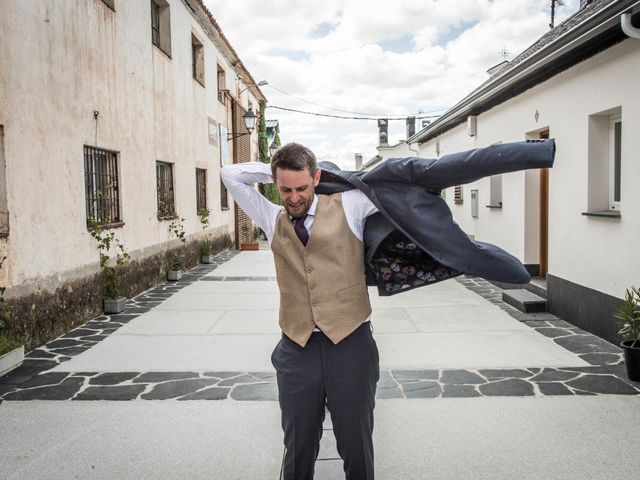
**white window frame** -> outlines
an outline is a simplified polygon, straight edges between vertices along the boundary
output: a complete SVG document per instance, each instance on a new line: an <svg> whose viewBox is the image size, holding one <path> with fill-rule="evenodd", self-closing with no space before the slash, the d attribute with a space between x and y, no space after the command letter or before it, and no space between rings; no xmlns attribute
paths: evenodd
<svg viewBox="0 0 640 480"><path fill-rule="evenodd" d="M618 200L615 199L615 188L616 176L620 184L621 181L621 165L617 172L616 170L616 153L621 158L621 152L616 150L616 137L615 139L616 124L620 124L620 140L621 140L622 130L622 119L621 115L617 114L611 116L610 121L609 154L609 206L610 210L619 211L621 210L621 198ZM620 150L621 150L621 141L620 142Z"/></svg>

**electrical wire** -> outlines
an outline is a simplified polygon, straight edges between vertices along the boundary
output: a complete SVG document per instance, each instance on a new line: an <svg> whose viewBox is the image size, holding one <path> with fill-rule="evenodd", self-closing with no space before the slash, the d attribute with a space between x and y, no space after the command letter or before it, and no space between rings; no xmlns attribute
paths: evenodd
<svg viewBox="0 0 640 480"><path fill-rule="evenodd" d="M305 103L317 106L324 109L361 116L370 117L384 118L391 117L400 117L405 118L408 116L417 116L415 115L405 115L399 114L383 115L367 113L349 111L325 106L320 104L297 96L289 93L271 84L267 84L267 86L285 95L296 99ZM420 115L426 113L433 113L448 110L444 108L427 112L420 112L416 115ZM421 118L432 118L430 117L418 117Z"/></svg>
<svg viewBox="0 0 640 480"><path fill-rule="evenodd" d="M336 119L359 120L374 120L376 121L383 118L389 121L402 120L406 120L407 116L388 118L390 117L385 117L347 116L343 116L313 112L304 111L295 109L271 105L267 105L266 108L270 108L292 112L323 117L335 118ZM422 119L437 118L442 115L416 115L415 118L418 119Z"/></svg>

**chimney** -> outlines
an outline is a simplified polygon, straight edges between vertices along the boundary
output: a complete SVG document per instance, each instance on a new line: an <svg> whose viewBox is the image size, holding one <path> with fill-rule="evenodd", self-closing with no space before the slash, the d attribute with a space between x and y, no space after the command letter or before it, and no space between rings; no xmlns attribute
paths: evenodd
<svg viewBox="0 0 640 480"><path fill-rule="evenodd" d="M356 171L361 170L363 163L363 154L359 153L356 153L355 156L355 169Z"/></svg>
<svg viewBox="0 0 640 480"><path fill-rule="evenodd" d="M406 139L408 139L414 135L415 133L415 120L416 120L414 116L412 116L406 118Z"/></svg>
<svg viewBox="0 0 640 480"><path fill-rule="evenodd" d="M388 146L388 119L378 119L379 137L379 145L382 146Z"/></svg>

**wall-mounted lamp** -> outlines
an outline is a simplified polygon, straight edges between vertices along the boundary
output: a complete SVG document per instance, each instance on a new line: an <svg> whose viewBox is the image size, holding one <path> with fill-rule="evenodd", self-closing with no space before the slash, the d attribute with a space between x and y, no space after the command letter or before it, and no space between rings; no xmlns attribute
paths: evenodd
<svg viewBox="0 0 640 480"><path fill-rule="evenodd" d="M467 118L467 131L468 135L472 137L476 136L477 132L477 116L475 115L469 115Z"/></svg>
<svg viewBox="0 0 640 480"><path fill-rule="evenodd" d="M256 83L251 83L249 84L238 93L238 97L239 96L246 90L252 86L261 86L268 85L268 81L264 80L263 80Z"/></svg>
<svg viewBox="0 0 640 480"><path fill-rule="evenodd" d="M227 140L229 141L236 138L246 135L250 135L255 128L257 118L254 112L250 109L243 115L243 119L245 124L245 128L249 131L240 133L227 133Z"/></svg>

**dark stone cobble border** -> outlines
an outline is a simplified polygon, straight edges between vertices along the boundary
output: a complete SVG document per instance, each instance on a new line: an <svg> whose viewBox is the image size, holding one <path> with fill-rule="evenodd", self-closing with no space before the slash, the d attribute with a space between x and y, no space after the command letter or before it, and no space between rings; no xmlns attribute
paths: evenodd
<svg viewBox="0 0 640 480"><path fill-rule="evenodd" d="M47 371L94 346L123 325L158 305L178 291L196 281L273 281L273 277L203 277L234 256L238 251L224 251L214 257L214 263L193 268L178 282L167 282L128 300L125 312L114 315L102 315L29 353L22 366L0 379L0 400L202 400L277 401L278 395L275 374L270 372L51 372ZM438 398L494 396L535 396L615 394L640 395L640 384L627 380L619 348L548 313L522 313L501 300L501 289L486 281L475 277L457 277L460 283L587 362L591 366L559 368L381 370L376 395L378 399Z"/></svg>
<svg viewBox="0 0 640 480"><path fill-rule="evenodd" d="M6 375L0 378L0 402L5 394L23 388L24 383L53 368L92 347L122 326L158 305L178 291L198 280L238 254L236 250L226 250L215 255L211 264L201 264L184 273L182 279L176 282L166 282L146 291L127 301L125 312L118 314L108 315L104 314L97 317L32 351L25 355L25 359L22 365Z"/></svg>

